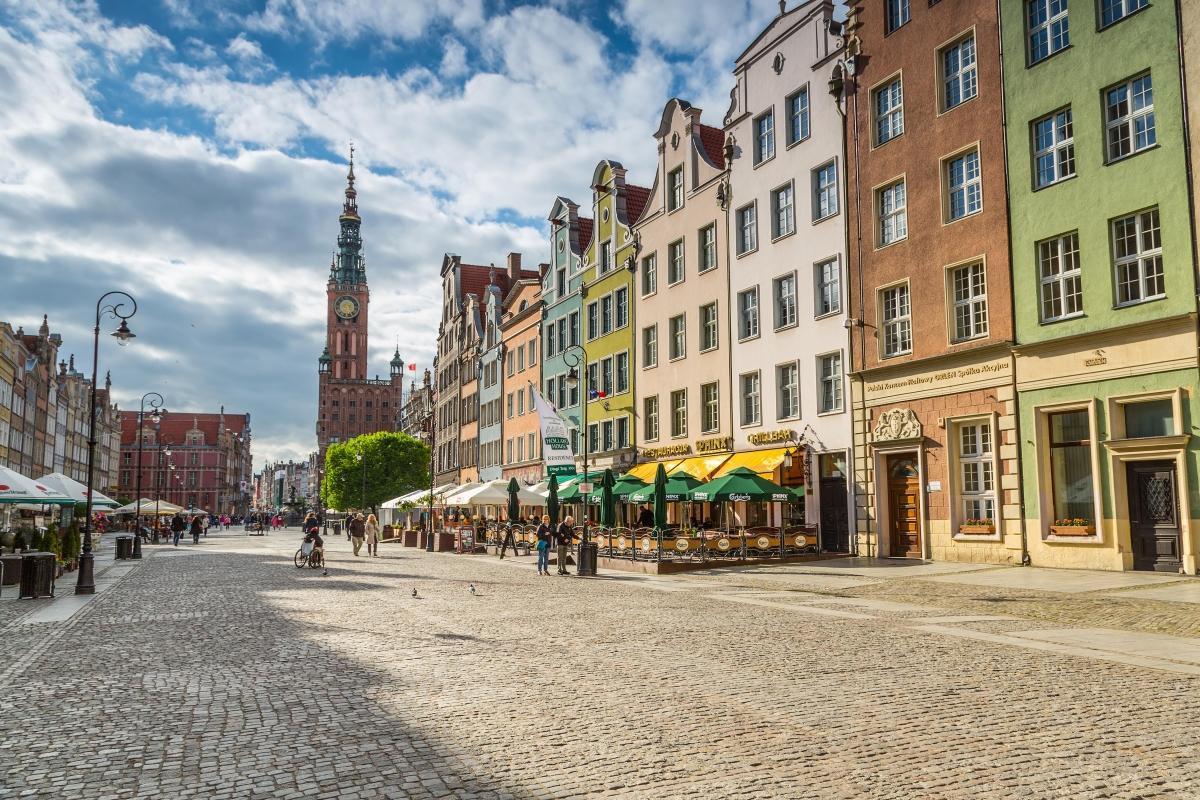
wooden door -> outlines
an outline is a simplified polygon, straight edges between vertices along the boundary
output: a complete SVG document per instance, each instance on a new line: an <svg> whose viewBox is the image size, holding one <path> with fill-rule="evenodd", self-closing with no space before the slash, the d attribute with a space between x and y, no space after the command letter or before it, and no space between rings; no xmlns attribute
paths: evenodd
<svg viewBox="0 0 1200 800"><path fill-rule="evenodd" d="M822 550L830 552L849 552L849 528L847 482L844 474L839 474L829 477L821 477L819 485L820 497L820 533Z"/></svg>
<svg viewBox="0 0 1200 800"><path fill-rule="evenodd" d="M1127 464L1127 487L1129 503L1129 517L1134 569L1173 572L1180 569L1180 529L1178 517L1177 486L1175 464L1171 461L1149 462L1132 462Z"/></svg>
<svg viewBox="0 0 1200 800"><path fill-rule="evenodd" d="M921 542L920 501L921 497L919 471L915 454L889 456L887 460L887 491L889 515L889 556L895 557L919 558L923 556Z"/></svg>

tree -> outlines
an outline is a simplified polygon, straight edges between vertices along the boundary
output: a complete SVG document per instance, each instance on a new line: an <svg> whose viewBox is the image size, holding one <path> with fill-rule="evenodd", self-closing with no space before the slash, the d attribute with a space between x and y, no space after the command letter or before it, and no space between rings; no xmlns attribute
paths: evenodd
<svg viewBox="0 0 1200 800"><path fill-rule="evenodd" d="M374 512L383 501L429 486L429 447L406 433L381 432L356 437L345 442L331 444L326 452L325 473L322 488L322 500L326 506L340 510L369 508Z"/></svg>

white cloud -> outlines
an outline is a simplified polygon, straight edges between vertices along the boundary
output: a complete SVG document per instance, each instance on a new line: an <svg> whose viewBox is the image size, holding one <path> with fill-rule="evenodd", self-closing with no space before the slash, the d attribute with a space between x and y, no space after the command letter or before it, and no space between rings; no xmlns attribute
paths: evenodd
<svg viewBox="0 0 1200 800"><path fill-rule="evenodd" d="M259 62L267 60L260 43L249 39L244 33L240 33L231 40L225 49L225 53L240 61Z"/></svg>
<svg viewBox="0 0 1200 800"><path fill-rule="evenodd" d="M459 41L451 37L446 37L443 42L443 53L438 73L442 78L457 78L467 74L468 70L466 47Z"/></svg>
<svg viewBox="0 0 1200 800"><path fill-rule="evenodd" d="M310 35L323 45L331 41L353 41L370 34L387 39L412 40L426 33L434 25L447 24L458 30L471 30L483 23L483 1L478 0L268 0L263 11L245 18L245 24L250 28L287 36L302 34Z"/></svg>

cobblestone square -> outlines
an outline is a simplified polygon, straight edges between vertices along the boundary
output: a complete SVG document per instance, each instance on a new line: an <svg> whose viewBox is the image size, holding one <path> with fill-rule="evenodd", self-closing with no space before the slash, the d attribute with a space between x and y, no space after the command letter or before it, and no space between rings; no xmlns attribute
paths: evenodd
<svg viewBox="0 0 1200 800"><path fill-rule="evenodd" d="M1200 696L1200 667L1168 658L1159 668L1045 646L1046 630L1113 627L1080 611L1069 622L987 606L978 592L925 605L919 589L833 591L803 584L803 574L725 571L651 579L610 573L596 579L538 577L530 561L432 554L385 545L378 559L353 558L347 541L329 537L329 576L291 565L299 535L287 531L260 538L231 533L209 536L200 546L148 547L145 559L65 622L30 622L39 600L6 605L0 632L0 797L61 798L571 798L1192 798L1200 796L1200 734L1193 709Z"/></svg>

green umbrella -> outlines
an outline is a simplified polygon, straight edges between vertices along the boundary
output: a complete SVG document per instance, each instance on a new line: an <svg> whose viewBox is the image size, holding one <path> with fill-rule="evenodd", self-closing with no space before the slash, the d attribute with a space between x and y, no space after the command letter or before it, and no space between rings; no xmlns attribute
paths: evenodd
<svg viewBox="0 0 1200 800"><path fill-rule="evenodd" d="M681 472L665 478L664 484L665 500L667 502L686 500L693 489L701 485L700 481L690 474ZM627 496L627 502L639 503L646 502L654 502L658 478L656 473L656 484L632 491Z"/></svg>
<svg viewBox="0 0 1200 800"><path fill-rule="evenodd" d="M507 490L509 496L508 505L508 520L510 524L514 523L520 516L520 505L518 499L518 494L520 490L520 485L515 477L510 479Z"/></svg>
<svg viewBox="0 0 1200 800"><path fill-rule="evenodd" d="M625 499L633 492L647 487L646 482L636 476L629 474L625 474L615 480L613 488L613 494L616 499Z"/></svg>
<svg viewBox="0 0 1200 800"><path fill-rule="evenodd" d="M665 528L667 524L667 495L666 491L667 477L663 464L659 463L657 467L653 487L654 527L660 530Z"/></svg>
<svg viewBox="0 0 1200 800"><path fill-rule="evenodd" d="M601 480L601 488L600 523L602 527L611 528L615 525L616 510L613 489L615 482L611 469L606 468Z"/></svg>
<svg viewBox="0 0 1200 800"><path fill-rule="evenodd" d="M730 501L794 502L797 496L794 492L767 479L745 467L738 467L721 476L695 488L690 493L690 498L695 501Z"/></svg>
<svg viewBox="0 0 1200 800"><path fill-rule="evenodd" d="M551 475L549 482L549 489L547 501L547 510L552 526L557 526L558 522L559 509L558 486L558 479L556 475Z"/></svg>
<svg viewBox="0 0 1200 800"><path fill-rule="evenodd" d="M581 493L579 490L579 484L586 480L591 480L597 477L598 473L589 473L587 476L579 475L575 477L571 483L559 492L559 502L569 502L574 503L581 502Z"/></svg>

